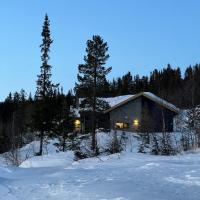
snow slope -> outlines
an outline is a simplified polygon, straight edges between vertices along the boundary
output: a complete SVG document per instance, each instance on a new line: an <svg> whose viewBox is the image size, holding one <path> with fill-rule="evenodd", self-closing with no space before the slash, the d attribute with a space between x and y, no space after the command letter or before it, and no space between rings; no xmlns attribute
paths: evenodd
<svg viewBox="0 0 200 200"><path fill-rule="evenodd" d="M74 153L70 151L66 152L62 152L50 154L42 156L36 157L36 156L26 160L20 165L20 167L25 168L43 167L50 167L63 166L61 165L65 166L72 163L74 159Z"/></svg>
<svg viewBox="0 0 200 200"><path fill-rule="evenodd" d="M160 156L155 156L125 152L127 153L117 154L110 156L102 156L99 158L90 158L76 162L71 160L71 162L58 162L59 159L65 159L69 161L71 158L71 153L57 157L57 166L53 162L51 166L48 159L44 155L43 166L40 161L42 157L34 157L40 163L40 167L32 168L0 167L0 199L5 200L81 200L199 200L200 194L200 157L199 153L195 154L188 154L168 157ZM48 165L44 163L47 161Z"/></svg>
<svg viewBox="0 0 200 200"><path fill-rule="evenodd" d="M137 138L138 135L126 133L127 139L125 151L120 154L115 154L108 156L102 156L95 158L90 158L78 161L74 161L74 155L72 151L64 152L57 152L53 143L56 141L50 141L46 148L46 155L35 157L31 151L32 157L26 160L18 167L6 166L0 156L0 200L200 200L200 151L195 151L191 153L174 156L155 156L147 154L142 154L136 153L140 142ZM104 147L108 144L112 134L98 133L97 138L100 149ZM26 155L31 150L38 150L38 143L34 142L20 149L22 155ZM87 142L81 145L87 145Z"/></svg>

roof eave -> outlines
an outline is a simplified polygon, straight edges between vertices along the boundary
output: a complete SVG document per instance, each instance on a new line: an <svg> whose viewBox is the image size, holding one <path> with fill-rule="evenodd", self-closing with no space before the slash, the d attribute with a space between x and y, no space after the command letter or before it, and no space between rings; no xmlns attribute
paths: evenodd
<svg viewBox="0 0 200 200"><path fill-rule="evenodd" d="M110 108L105 111L104 110L104 114L106 114L119 107L129 102L130 101L131 101L141 96L144 96L149 99L168 109L177 114L179 114L180 110L181 109L176 108L178 109L174 109L170 107L163 103L163 104L158 101L157 101L149 96L150 95L147 95L143 92L138 93L140 94L134 95L134 96L129 98L122 102L121 102L118 104Z"/></svg>

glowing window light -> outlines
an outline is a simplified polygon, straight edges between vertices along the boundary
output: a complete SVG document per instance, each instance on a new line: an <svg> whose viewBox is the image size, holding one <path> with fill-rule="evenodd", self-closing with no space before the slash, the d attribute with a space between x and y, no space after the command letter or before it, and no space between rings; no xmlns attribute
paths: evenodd
<svg viewBox="0 0 200 200"><path fill-rule="evenodd" d="M81 121L77 119L74 121L74 124L77 129L78 128L81 126Z"/></svg>
<svg viewBox="0 0 200 200"><path fill-rule="evenodd" d="M118 122L116 123L115 124L115 128L122 129L123 127L123 123Z"/></svg>
<svg viewBox="0 0 200 200"><path fill-rule="evenodd" d="M136 127L139 126L139 120L138 119L134 119L133 121L133 125Z"/></svg>
<svg viewBox="0 0 200 200"><path fill-rule="evenodd" d="M129 128L129 124L127 123L122 122L118 122L116 123L115 124L115 128L118 129L125 129Z"/></svg>

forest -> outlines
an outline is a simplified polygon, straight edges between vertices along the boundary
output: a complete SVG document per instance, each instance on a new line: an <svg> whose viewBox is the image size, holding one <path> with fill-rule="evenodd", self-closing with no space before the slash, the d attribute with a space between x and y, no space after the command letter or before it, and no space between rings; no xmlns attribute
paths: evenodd
<svg viewBox="0 0 200 200"><path fill-rule="evenodd" d="M71 137L70 134L73 130L73 123L76 118L74 111L79 98L84 98L81 107L91 109L92 116L91 121L92 127L91 131L92 135L92 149L97 153L95 138L96 124L98 113L103 111L107 105L98 98L103 97L112 97L130 94L135 94L144 91L149 91L170 102L182 109L191 109L200 104L200 64L191 65L186 67L185 71L181 71L179 67L174 67L169 64L162 69L155 69L149 74L145 76L141 76L133 71L110 80L106 77L112 71L112 67L106 67L106 62L112 54L112 52L108 53L109 47L100 35L95 35L86 42L86 54L83 59L84 63L77 66L78 69L77 80L72 89L66 92L62 90L62 86L58 83L53 83L51 80L52 73L51 72L52 67L57 67L49 65L49 58L50 48L53 42L51 38L50 25L50 20L46 14L41 35L42 37L42 42L40 46L41 52L41 62L40 73L36 80L36 91L34 95L28 93L23 89L20 91L10 92L3 102L0 103L0 153L21 147L37 137L40 141L40 147L38 155L42 155L43 151L43 146L46 138L58 137L59 141L58 146L60 150L65 151L65 142L67 138Z"/></svg>

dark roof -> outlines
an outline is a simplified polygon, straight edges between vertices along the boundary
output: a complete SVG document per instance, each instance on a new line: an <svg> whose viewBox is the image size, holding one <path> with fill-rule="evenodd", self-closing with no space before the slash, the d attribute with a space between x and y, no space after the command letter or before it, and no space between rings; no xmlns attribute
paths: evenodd
<svg viewBox="0 0 200 200"><path fill-rule="evenodd" d="M107 113L108 113L113 110L129 102L138 98L139 97L143 96L147 98L164 107L178 114L180 110L174 105L157 96L152 93L148 92L141 92L141 93L134 95L127 99L113 106L104 112Z"/></svg>

